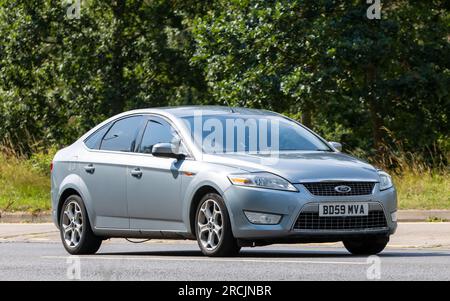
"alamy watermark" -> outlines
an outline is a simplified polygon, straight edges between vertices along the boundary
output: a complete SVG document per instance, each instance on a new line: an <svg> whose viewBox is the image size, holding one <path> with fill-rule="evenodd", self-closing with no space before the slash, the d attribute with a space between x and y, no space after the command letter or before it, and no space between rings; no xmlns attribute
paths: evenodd
<svg viewBox="0 0 450 301"><path fill-rule="evenodd" d="M366 0L367 2L365 3L370 4L370 5L367 10L367 12L366 14L368 19L373 20L375 19L380 20L381 18L381 0Z"/></svg>
<svg viewBox="0 0 450 301"><path fill-rule="evenodd" d="M280 147L280 121L276 118L254 118L247 116L241 118L237 117L229 117L231 118L208 116L203 116L201 111L195 111L193 118L192 123L186 123L193 137L194 142L201 147L204 153L209 154L241 153L256 155L262 165L273 165L277 163L279 159Z"/></svg>
<svg viewBox="0 0 450 301"><path fill-rule="evenodd" d="M81 0L63 0L63 6L66 7L66 14L67 18L71 20L76 19L80 19L81 17ZM381 0L366 0L366 3L370 5L367 9L367 10L366 14L368 19L372 20L377 19L377 20L381 19Z"/></svg>
<svg viewBox="0 0 450 301"><path fill-rule="evenodd" d="M66 276L68 280L81 280L81 261L80 257L76 256L69 256L66 261L67 265Z"/></svg>
<svg viewBox="0 0 450 301"><path fill-rule="evenodd" d="M66 14L67 18L71 20L76 19L80 19L81 17L81 0L64 0L63 2L63 6L67 8L66 10Z"/></svg>
<svg viewBox="0 0 450 301"><path fill-rule="evenodd" d="M370 265L369 266L366 272L366 278L369 280L380 280L381 278L381 258L375 255L372 255L367 258L366 263Z"/></svg>
<svg viewBox="0 0 450 301"><path fill-rule="evenodd" d="M123 269L123 267L128 265L126 262L130 260L126 258L116 258L112 261L108 260L104 260L103 262L98 262L95 266L95 270L89 270L90 265L85 263L87 259L80 260L83 258L76 256L68 256L66 259L66 279L72 281L78 281L88 279L96 279L104 281L114 281L125 280L129 277L139 279L143 279L148 272L145 266L137 267L133 267L133 269L128 271Z"/></svg>

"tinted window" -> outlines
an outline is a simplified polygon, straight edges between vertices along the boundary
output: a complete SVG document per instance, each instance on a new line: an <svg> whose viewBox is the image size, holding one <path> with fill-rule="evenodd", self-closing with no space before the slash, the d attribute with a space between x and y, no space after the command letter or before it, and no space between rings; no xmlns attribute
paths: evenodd
<svg viewBox="0 0 450 301"><path fill-rule="evenodd" d="M177 135L174 129L165 121L159 118L153 118L148 121L142 140L139 150L142 153L151 153L153 146L158 143L171 143Z"/></svg>
<svg viewBox="0 0 450 301"><path fill-rule="evenodd" d="M142 116L134 116L132 117L124 118L114 123L114 124L102 140L101 147L102 150L118 151L129 152L133 150L135 143L136 135L139 129L142 120Z"/></svg>
<svg viewBox="0 0 450 301"><path fill-rule="evenodd" d="M110 124L107 124L92 134L84 141L86 146L91 149L98 149L100 146L101 140L108 130L110 126Z"/></svg>

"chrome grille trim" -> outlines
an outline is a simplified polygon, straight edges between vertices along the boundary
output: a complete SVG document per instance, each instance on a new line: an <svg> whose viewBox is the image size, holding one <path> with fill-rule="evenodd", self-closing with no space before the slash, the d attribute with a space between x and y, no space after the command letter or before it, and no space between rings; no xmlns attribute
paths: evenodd
<svg viewBox="0 0 450 301"><path fill-rule="evenodd" d="M304 183L301 184L312 194L318 196L348 196L371 195L375 186L375 182L350 182L324 182ZM352 191L346 192L339 192L335 190L335 187L342 186L342 185L350 187Z"/></svg>

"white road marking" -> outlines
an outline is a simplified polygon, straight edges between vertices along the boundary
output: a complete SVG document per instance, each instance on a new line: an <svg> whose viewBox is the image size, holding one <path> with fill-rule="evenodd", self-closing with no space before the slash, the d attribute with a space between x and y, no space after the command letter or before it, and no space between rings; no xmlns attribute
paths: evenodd
<svg viewBox="0 0 450 301"><path fill-rule="evenodd" d="M246 263L244 262L253 263L283 263L306 264L325 264L348 265L368 265L364 260L364 262L346 261L326 261L304 260L277 260L255 259L231 259L219 258L215 259L203 258L181 257L174 258L162 257L158 257L138 256L134 257L93 255L94 256L76 256L81 259L94 260L139 260L162 261L174 261L217 262L235 262ZM64 259L71 258L71 256L41 256L41 258L46 259Z"/></svg>

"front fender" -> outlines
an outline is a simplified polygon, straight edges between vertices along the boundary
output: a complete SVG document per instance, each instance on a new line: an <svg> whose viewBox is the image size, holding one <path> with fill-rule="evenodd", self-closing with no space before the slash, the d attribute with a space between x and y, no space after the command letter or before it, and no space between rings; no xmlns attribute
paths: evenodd
<svg viewBox="0 0 450 301"><path fill-rule="evenodd" d="M183 176L184 186L184 198L182 203L183 205L183 221L187 228L187 232L191 234L195 233L195 229L192 229L190 217L191 208L193 203L195 194L201 189L207 186L212 188L218 192L224 199L225 205L229 214L231 222L233 225L234 218L225 198L225 191L231 184L228 179L223 173L211 172L205 172L197 174L193 179L188 179L187 176Z"/></svg>

